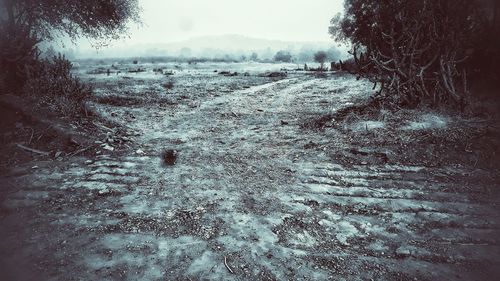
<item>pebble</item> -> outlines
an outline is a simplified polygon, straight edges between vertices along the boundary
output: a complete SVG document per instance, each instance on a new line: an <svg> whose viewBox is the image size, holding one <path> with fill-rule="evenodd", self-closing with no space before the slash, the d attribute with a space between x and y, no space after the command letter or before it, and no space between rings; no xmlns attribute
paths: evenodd
<svg viewBox="0 0 500 281"><path fill-rule="evenodd" d="M111 146L107 144L103 144L102 147L102 148L110 151L114 151L114 147Z"/></svg>
<svg viewBox="0 0 500 281"><path fill-rule="evenodd" d="M101 195L109 194L110 192L110 190L106 189L102 189L104 190L100 190L98 193Z"/></svg>
<svg viewBox="0 0 500 281"><path fill-rule="evenodd" d="M403 246L399 247L396 251L396 255L403 257L406 257L411 255L411 253L409 249L406 247Z"/></svg>

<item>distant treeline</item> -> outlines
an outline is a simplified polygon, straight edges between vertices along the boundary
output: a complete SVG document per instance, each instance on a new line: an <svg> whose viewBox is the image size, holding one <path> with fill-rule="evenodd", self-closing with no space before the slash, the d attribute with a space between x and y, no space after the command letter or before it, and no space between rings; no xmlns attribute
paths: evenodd
<svg viewBox="0 0 500 281"><path fill-rule="evenodd" d="M242 61L232 58L207 58L187 57L165 56L151 56L147 57L141 57L119 58L97 58L77 59L77 61L81 63L98 64L123 63L121 64L155 63L188 63L192 64L197 63L205 63L209 62L218 63L234 63Z"/></svg>
<svg viewBox="0 0 500 281"><path fill-rule="evenodd" d="M100 63L98 62L107 63L111 62L130 63L136 62L147 63L205 63L209 62L218 63L254 62L269 63L277 62L294 63L310 63L316 61L315 55L319 53L325 53L325 61L338 61L341 56L340 51L335 48L331 48L327 50L304 49L298 52L294 52L286 50L281 50L271 55L267 55L262 57L255 52L249 54L235 55L225 55L213 57L207 56L187 56L183 55L179 56L137 56L113 58L97 58L77 59L81 62Z"/></svg>

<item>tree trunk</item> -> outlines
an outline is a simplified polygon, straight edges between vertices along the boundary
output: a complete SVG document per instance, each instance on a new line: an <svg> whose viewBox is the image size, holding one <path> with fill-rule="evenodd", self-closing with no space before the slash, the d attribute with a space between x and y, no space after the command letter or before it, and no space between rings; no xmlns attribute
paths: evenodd
<svg viewBox="0 0 500 281"><path fill-rule="evenodd" d="M15 24L14 7L14 1L12 0L3 0L7 13L7 22L10 27L11 27Z"/></svg>

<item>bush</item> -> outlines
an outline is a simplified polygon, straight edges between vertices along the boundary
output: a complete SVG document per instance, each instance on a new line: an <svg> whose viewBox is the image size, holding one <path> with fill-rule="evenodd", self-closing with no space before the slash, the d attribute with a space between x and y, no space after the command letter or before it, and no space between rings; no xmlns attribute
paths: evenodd
<svg viewBox="0 0 500 281"><path fill-rule="evenodd" d="M358 66L357 66L355 61L354 58L350 58L346 60L343 60L345 61L340 60L337 62L332 62L331 65L331 71L345 71L352 74L357 74Z"/></svg>
<svg viewBox="0 0 500 281"><path fill-rule="evenodd" d="M71 74L71 62L67 60L64 56L59 55L52 58L38 61L28 69L26 82L23 89L23 93L37 100L39 105L46 108L54 112L60 113L66 116L79 116L85 112L85 102L91 94L91 87L84 84L77 78Z"/></svg>
<svg viewBox="0 0 500 281"><path fill-rule="evenodd" d="M350 41L353 46L353 54L357 67L357 73L381 85L382 97L389 98L403 105L413 106L422 103L429 103L433 105L451 105L463 107L469 97L469 87L471 68L468 64L475 53L481 53L481 45L478 40L485 35L489 18L482 7L483 2L491 1L471 0L399 1L345 0L346 12L344 16L338 16L333 19L330 32L336 40Z"/></svg>
<svg viewBox="0 0 500 281"><path fill-rule="evenodd" d="M0 23L0 89L2 94L8 92L13 93L17 93L21 91L27 78L27 66L32 66L38 58L40 54L39 50L36 46L36 38L28 34L26 28L17 26L9 26Z"/></svg>
<svg viewBox="0 0 500 281"><path fill-rule="evenodd" d="M274 61L281 62L285 62L285 63L293 61L292 60L292 56L289 51L284 51L282 50L277 52L274 57Z"/></svg>

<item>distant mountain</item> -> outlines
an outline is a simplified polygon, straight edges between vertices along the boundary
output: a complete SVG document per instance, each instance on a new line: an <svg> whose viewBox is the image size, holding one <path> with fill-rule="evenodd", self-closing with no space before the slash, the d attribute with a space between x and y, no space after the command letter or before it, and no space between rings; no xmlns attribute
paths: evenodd
<svg viewBox="0 0 500 281"><path fill-rule="evenodd" d="M164 44L143 44L117 48L113 47L108 48L97 51L92 49L86 50L79 50L76 55L79 58L100 57L98 58L111 57L157 56L209 57L233 56L238 58L242 56L250 56L251 53L256 52L260 58L271 58L278 50L286 50L292 53L298 54L307 50L325 50L336 47L335 42L299 42L272 40L255 38L231 34L232 35L209 36L197 37L178 42ZM346 53L345 50L340 50L342 54Z"/></svg>

